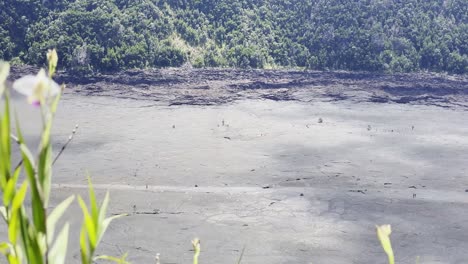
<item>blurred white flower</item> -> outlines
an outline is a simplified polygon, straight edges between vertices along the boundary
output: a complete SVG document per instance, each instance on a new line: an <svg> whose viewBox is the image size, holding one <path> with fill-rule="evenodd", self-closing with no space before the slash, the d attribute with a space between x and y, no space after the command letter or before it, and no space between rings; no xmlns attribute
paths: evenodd
<svg viewBox="0 0 468 264"><path fill-rule="evenodd" d="M39 105L41 101L54 96L60 92L61 88L57 83L47 76L44 69L41 69L36 76L32 75L27 75L17 80L13 84L13 88L18 92L28 97L28 101L30 104Z"/></svg>

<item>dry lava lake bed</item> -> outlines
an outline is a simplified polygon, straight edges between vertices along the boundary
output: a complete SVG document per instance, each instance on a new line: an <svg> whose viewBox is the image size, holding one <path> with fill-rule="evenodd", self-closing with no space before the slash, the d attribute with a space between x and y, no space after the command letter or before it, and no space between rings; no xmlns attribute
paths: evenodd
<svg viewBox="0 0 468 264"><path fill-rule="evenodd" d="M365 263L387 263L375 233L375 225L392 224L392 239L397 263L414 263L418 255L421 263L468 263L468 77L431 74L401 74L393 75L362 73L200 69L165 69L104 74L83 78L62 74L58 80L69 85L60 104L53 134L55 149L59 150L76 124L80 126L75 137L54 167L52 208L71 193L86 194L86 172L90 174L101 199L107 189L111 192L110 214L130 214L112 222L99 249L100 253L119 255L128 252L131 263L155 263L155 254L160 253L161 263L190 263L193 254L190 240L196 237L201 239L200 263L235 264L243 251L242 263L319 263L332 264ZM30 143L37 142L37 135L33 133L40 123L38 112L15 96L14 102ZM78 233L82 215L75 204L68 213L73 227L67 263L79 263ZM13 69L13 79L33 69Z"/></svg>

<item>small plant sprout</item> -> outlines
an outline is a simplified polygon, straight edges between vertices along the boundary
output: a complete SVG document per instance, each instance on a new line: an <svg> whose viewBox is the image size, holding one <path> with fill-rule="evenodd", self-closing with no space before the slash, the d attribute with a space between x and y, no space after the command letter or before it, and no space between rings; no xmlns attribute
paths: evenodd
<svg viewBox="0 0 468 264"><path fill-rule="evenodd" d="M198 264L198 261L200 253L200 241L197 237L196 239L192 240L192 244L194 252L193 260L193 264Z"/></svg>
<svg viewBox="0 0 468 264"><path fill-rule="evenodd" d="M126 259L128 255L126 252L122 257L119 258L105 255L99 256L94 259L99 260L105 260L113 262L117 264L131 264Z"/></svg>
<svg viewBox="0 0 468 264"><path fill-rule="evenodd" d="M107 192L101 206L99 206L96 200L96 196L94 190L91 180L88 175L89 195L90 209L85 203L81 196L78 196L78 201L83 213L83 221L80 236L80 244L82 264L92 264L95 259L105 259L113 261L117 263L126 264L126 254L119 261L117 258L106 256L94 257L94 253L111 221L116 218L127 215L125 214L117 215L106 218L106 213L109 201L109 192Z"/></svg>
<svg viewBox="0 0 468 264"><path fill-rule="evenodd" d="M241 253L237 262L237 264L241 264L243 258L246 248L245 244L241 252Z"/></svg>
<svg viewBox="0 0 468 264"><path fill-rule="evenodd" d="M391 230L391 226L389 225L384 225L380 226L377 226L377 234L378 238L381 243L382 247L387 255L389 264L394 264L394 255L390 239Z"/></svg>

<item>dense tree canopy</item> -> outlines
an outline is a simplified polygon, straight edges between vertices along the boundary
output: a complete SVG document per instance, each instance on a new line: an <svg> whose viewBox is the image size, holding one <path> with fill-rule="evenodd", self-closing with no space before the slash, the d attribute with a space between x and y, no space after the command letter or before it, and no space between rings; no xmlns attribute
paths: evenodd
<svg viewBox="0 0 468 264"><path fill-rule="evenodd" d="M422 70L468 73L468 4L465 0L255 0L9 0L0 2L0 58L14 62L39 65L44 63L43 51L54 46L60 51L61 65L69 70L82 71L109 71L130 68L179 66L189 62L196 67L240 67L247 68L302 67L313 69L336 69L399 72L406 72Z"/></svg>

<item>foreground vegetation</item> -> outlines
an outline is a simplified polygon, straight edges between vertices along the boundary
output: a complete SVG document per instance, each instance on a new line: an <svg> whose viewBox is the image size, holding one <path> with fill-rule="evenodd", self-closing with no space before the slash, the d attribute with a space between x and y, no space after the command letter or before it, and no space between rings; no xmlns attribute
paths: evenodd
<svg viewBox="0 0 468 264"><path fill-rule="evenodd" d="M383 0L317 0L137 0L29 0L0 1L0 58L18 63L41 65L45 62L40 51L56 46L62 52L60 62L69 71L112 71L130 68L180 66L188 62L197 67L240 67L247 68L302 67L312 69L338 69L395 72L406 72L422 70L468 73L468 6L465 0L409 0L405 1Z"/></svg>
<svg viewBox="0 0 468 264"><path fill-rule="evenodd" d="M43 125L37 154L34 154L26 144L21 131L20 125L17 119L13 130L11 124L12 118L9 96L9 90L5 85L9 70L9 64L0 61L0 98L3 102L4 107L0 114L0 192L3 198L0 208L0 213L7 227L8 241L0 243L0 251L10 264L65 264L70 225L67 221L57 233L60 219L75 198L74 194L63 201L51 211L48 210L51 192L52 172L52 165L61 153L60 151L54 159L51 144L51 133L53 120L63 88L54 82L52 78L56 69L58 58L54 49L47 54L49 64L48 71L41 69L36 76L30 75L22 77L14 82L13 87L16 91L24 95L32 106L39 107L42 115ZM78 201L83 213L83 220L80 235L81 264L90 264L99 259L105 259L121 263L126 263L125 258L116 258L108 256L95 256L95 251L112 219L122 215L106 218L106 212L109 201L109 193L107 193L102 204L98 205L91 182L89 182L89 207L84 201L82 197L78 195ZM12 151L13 142L21 157L20 162L13 166ZM31 199L28 207L25 202L26 197Z"/></svg>

